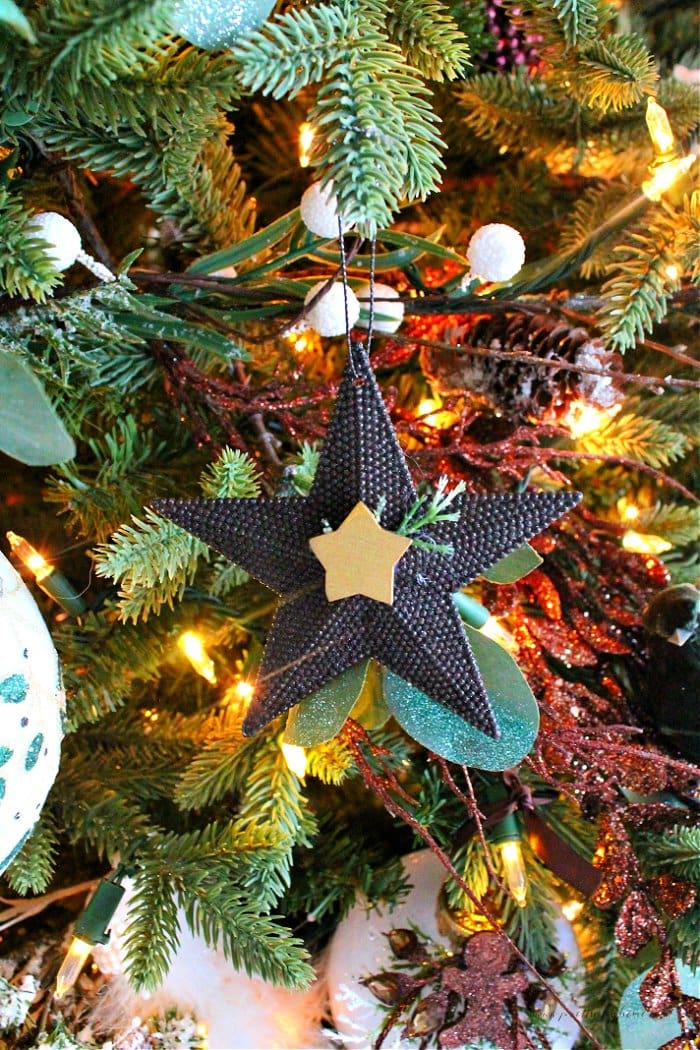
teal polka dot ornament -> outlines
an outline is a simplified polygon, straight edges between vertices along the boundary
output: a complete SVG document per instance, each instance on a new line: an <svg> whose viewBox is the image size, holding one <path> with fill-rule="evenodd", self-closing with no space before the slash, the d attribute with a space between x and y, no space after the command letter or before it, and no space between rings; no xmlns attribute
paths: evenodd
<svg viewBox="0 0 700 1050"><path fill-rule="evenodd" d="M229 47L241 36L259 28L271 13L275 5L275 0L179 0L175 7L173 27L175 31L189 42L203 49L210 50Z"/></svg>
<svg viewBox="0 0 700 1050"><path fill-rule="evenodd" d="M0 874L4 871L32 832L48 793L58 772L65 711L65 697L61 682L58 657L49 632L30 592L9 561L0 553L0 722Z"/></svg>

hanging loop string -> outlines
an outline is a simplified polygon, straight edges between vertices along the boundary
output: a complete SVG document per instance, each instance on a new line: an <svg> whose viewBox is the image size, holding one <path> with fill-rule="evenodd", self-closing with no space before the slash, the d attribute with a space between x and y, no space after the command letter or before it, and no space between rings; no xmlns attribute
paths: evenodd
<svg viewBox="0 0 700 1050"><path fill-rule="evenodd" d="M339 241L339 246L341 265L341 270L344 299L345 323L346 338L348 355L348 361L353 375L356 375L350 335L350 329L348 299L348 290L349 286L348 282L347 263L345 248L342 221L340 215L338 219Z"/></svg>
<svg viewBox="0 0 700 1050"><path fill-rule="evenodd" d="M370 264L369 287L370 294L369 299L369 308L368 331L366 346L368 356L370 355L374 326L375 306L375 277L376 255L376 233L373 232L370 245Z"/></svg>

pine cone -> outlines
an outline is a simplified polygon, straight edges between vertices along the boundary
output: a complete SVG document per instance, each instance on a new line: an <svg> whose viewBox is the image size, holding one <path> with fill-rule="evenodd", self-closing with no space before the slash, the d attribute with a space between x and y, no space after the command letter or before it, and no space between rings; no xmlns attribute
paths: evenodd
<svg viewBox="0 0 700 1050"><path fill-rule="evenodd" d="M548 314L529 315L518 313L476 316L465 324L446 327L440 338L455 349L423 349L421 356L422 369L436 390L443 395L471 393L482 396L495 408L516 422L530 420L554 422L562 417L573 400L582 400L600 407L610 407L621 398L614 382L614 371L620 367L619 355L607 351L600 339L594 338L583 328L570 326ZM469 346L518 353L526 352L544 359L557 359L595 369L599 376L568 370L538 367L534 364L468 355Z"/></svg>

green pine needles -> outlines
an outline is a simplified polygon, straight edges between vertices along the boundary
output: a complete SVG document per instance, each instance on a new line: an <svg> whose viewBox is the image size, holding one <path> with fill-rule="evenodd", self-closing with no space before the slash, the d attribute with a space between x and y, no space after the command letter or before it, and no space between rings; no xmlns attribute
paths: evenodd
<svg viewBox="0 0 700 1050"><path fill-rule="evenodd" d="M133 525L123 525L109 543L97 548L96 571L99 576L121 580L120 605L121 615L126 620L146 619L165 605L172 607L173 602L181 599L186 586L193 580L201 559L207 557L207 546L203 543L147 507L143 518L133 517ZM201 480L202 495L209 498L249 498L260 493L256 469L252 460L236 450L225 449L216 463L206 470Z"/></svg>
<svg viewBox="0 0 700 1050"><path fill-rule="evenodd" d="M237 56L244 86L277 97L295 97L304 87L319 84L308 119L318 134L315 157L325 185L332 178L340 212L347 226L357 225L361 233L371 234L388 225L403 199L424 199L439 183L441 141L435 126L437 118L429 104L429 95L419 74L438 80L451 79L463 70L468 57L467 43L444 6L434 1L426 11L426 5L405 1L396 5L377 0L344 0L287 12L260 33L252 34L241 46Z"/></svg>

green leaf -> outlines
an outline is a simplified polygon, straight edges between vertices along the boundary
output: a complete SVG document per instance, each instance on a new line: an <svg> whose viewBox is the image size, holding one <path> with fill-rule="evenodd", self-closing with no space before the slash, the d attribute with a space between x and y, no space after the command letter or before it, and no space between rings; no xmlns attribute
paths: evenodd
<svg viewBox="0 0 700 1050"><path fill-rule="evenodd" d="M426 238L391 230L380 230L377 236L378 241L397 247L394 251L376 254L374 267L377 272L404 267L426 255L448 260L458 264L466 269L469 265L468 260L451 249L437 243L445 229L443 225L434 231ZM338 252L316 249L309 254L314 258L318 258L333 265L340 265L340 256ZM371 255L357 255L349 264L349 270L369 270L371 266Z"/></svg>
<svg viewBox="0 0 700 1050"><path fill-rule="evenodd" d="M369 730L381 728L392 715L384 696L381 667L374 660L370 660L363 688L351 712L351 717Z"/></svg>
<svg viewBox="0 0 700 1050"><path fill-rule="evenodd" d="M457 252L436 242L444 230L444 225L425 238L410 234L392 230L382 230L380 237L385 243L402 248L418 249L428 255L454 262L468 269L470 265L468 259Z"/></svg>
<svg viewBox="0 0 700 1050"><path fill-rule="evenodd" d="M465 626L467 634L491 703L500 733L499 739L494 740L466 722L462 718L389 671L385 672L384 685L385 697L394 716L408 734L425 747L451 761L485 770L496 771L510 768L520 762L532 747L539 727L539 713L536 701L517 664L507 651L475 629Z"/></svg>
<svg viewBox="0 0 700 1050"><path fill-rule="evenodd" d="M362 693L368 672L369 660L364 660L343 672L297 705L290 713L284 735L284 742L304 747L309 747L323 743L337 735Z"/></svg>
<svg viewBox="0 0 700 1050"><path fill-rule="evenodd" d="M300 213L299 208L295 208L255 234L236 245L225 248L199 259L187 271L194 274L208 274L228 266L235 266L261 253L281 241L293 228L300 220Z"/></svg>
<svg viewBox="0 0 700 1050"><path fill-rule="evenodd" d="M23 13L12 0L0 0L0 24L7 26L20 36L30 43L36 43L36 38L34 32L29 22Z"/></svg>
<svg viewBox="0 0 700 1050"><path fill-rule="evenodd" d="M76 452L75 443L58 417L41 383L30 369L21 359L8 355L0 355L0 389L2 393L0 400L0 449L8 455L30 466L47 466L74 458Z"/></svg>
<svg viewBox="0 0 700 1050"><path fill-rule="evenodd" d="M147 339L159 339L183 343L189 346L210 352L225 361L233 359L248 360L249 353L239 345L215 330L165 315L150 314L145 312L141 314L115 311L110 314L115 321L136 336Z"/></svg>
<svg viewBox="0 0 700 1050"><path fill-rule="evenodd" d="M513 583L522 578L542 564L542 559L532 547L527 543L504 557L488 570L482 574L489 582L499 584L508 584Z"/></svg>

